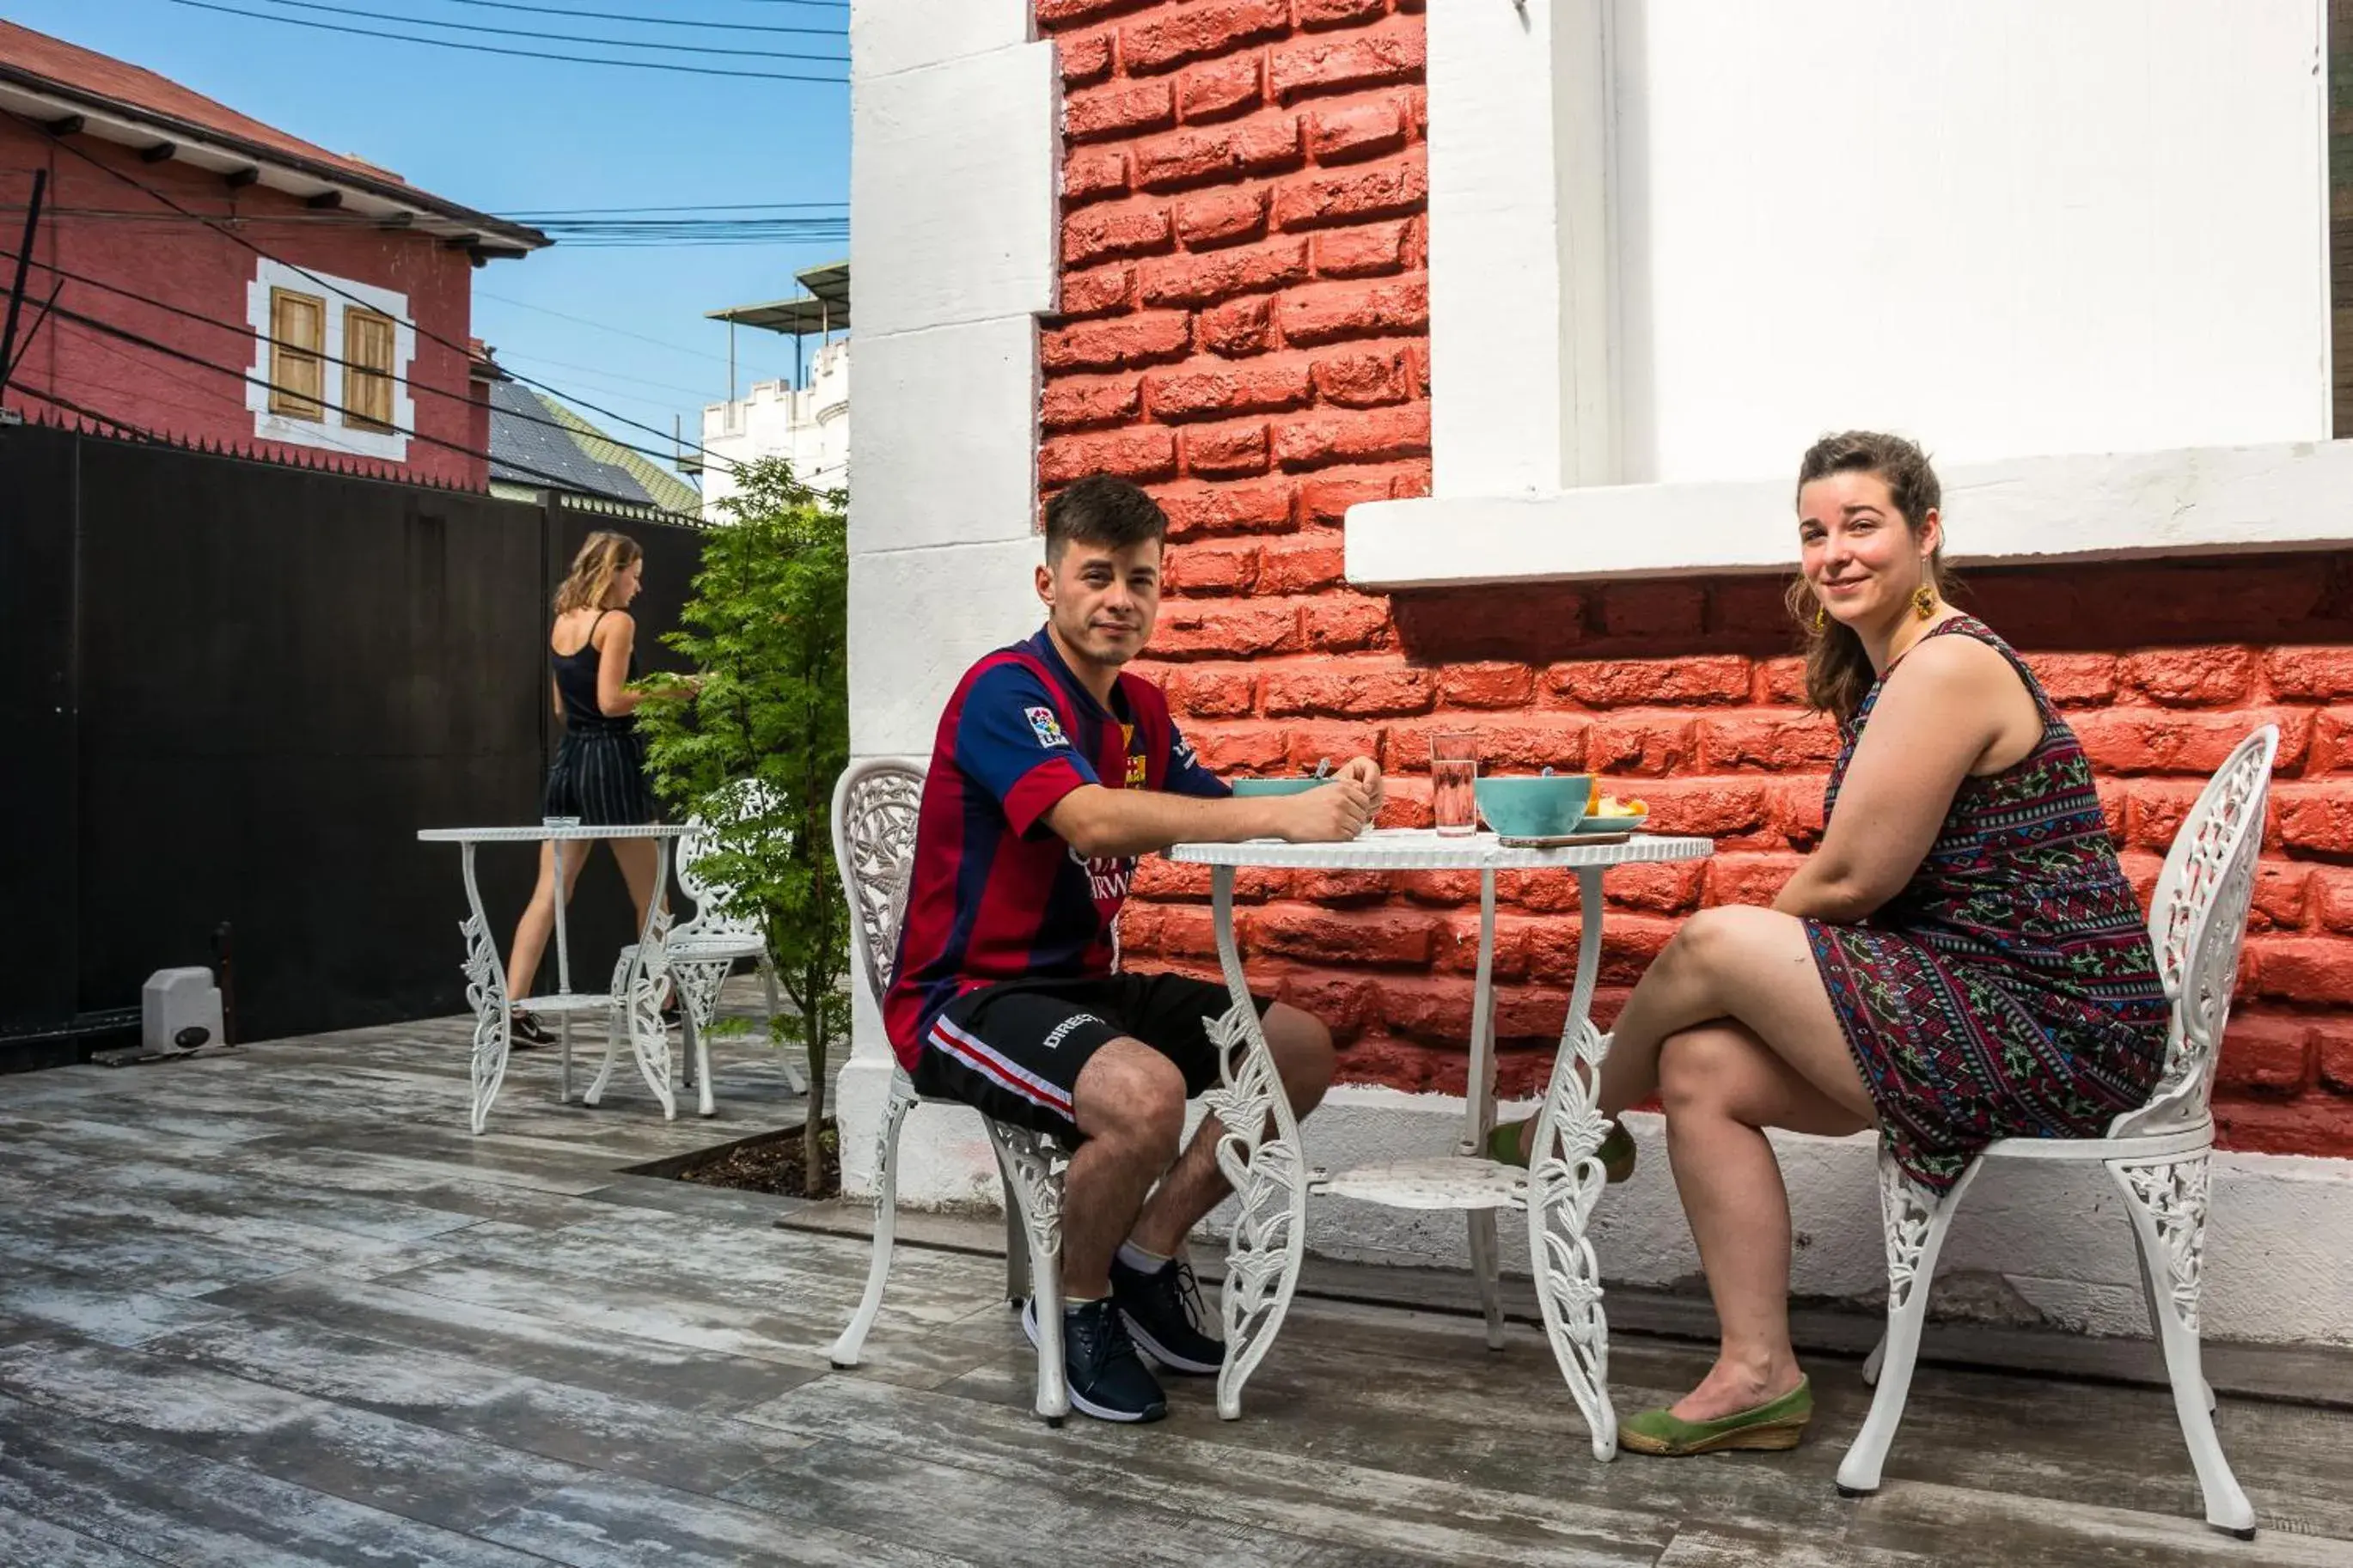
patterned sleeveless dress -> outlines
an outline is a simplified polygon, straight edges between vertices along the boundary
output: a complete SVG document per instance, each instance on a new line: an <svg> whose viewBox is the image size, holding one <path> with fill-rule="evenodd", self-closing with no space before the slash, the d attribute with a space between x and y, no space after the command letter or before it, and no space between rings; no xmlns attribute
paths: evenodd
<svg viewBox="0 0 2353 1568"><path fill-rule="evenodd" d="M2043 720L2042 740L2022 762L1995 775L1965 778L1931 848L1905 888L1858 925L1804 921L1818 968L1878 1112L1883 1145L1913 1179L1937 1194L1948 1190L1986 1144L2007 1136L2099 1137L2115 1115L2145 1103L2161 1076L2169 1015L2140 904L2118 865L2082 746L2017 653L1976 618L1959 616L1926 634L1970 636L2000 651L2019 673ZM1883 675L1848 723L1826 793L1826 819L1885 679Z"/></svg>

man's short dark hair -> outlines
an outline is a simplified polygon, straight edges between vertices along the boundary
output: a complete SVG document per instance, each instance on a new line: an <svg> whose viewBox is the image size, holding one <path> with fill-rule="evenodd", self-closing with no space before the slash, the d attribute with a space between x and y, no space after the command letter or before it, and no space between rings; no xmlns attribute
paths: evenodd
<svg viewBox="0 0 2353 1568"><path fill-rule="evenodd" d="M1146 492L1130 481L1109 476L1093 476L1078 480L1053 495L1045 508L1045 555L1049 563L1058 562L1071 542L1079 542L1119 551L1148 541L1165 544L1168 521L1159 506Z"/></svg>

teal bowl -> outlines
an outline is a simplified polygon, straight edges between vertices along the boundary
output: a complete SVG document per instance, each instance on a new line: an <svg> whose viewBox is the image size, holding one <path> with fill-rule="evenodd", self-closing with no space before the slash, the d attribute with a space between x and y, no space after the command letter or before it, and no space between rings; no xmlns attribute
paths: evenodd
<svg viewBox="0 0 2353 1568"><path fill-rule="evenodd" d="M1473 782L1478 807L1488 826L1500 836L1514 837L1543 837L1565 836L1576 832L1593 797L1594 779L1590 774L1557 774L1546 776L1481 776Z"/></svg>
<svg viewBox="0 0 2353 1568"><path fill-rule="evenodd" d="M1239 797L1261 797L1296 795L1335 781L1328 777L1245 778L1229 781L1232 793Z"/></svg>

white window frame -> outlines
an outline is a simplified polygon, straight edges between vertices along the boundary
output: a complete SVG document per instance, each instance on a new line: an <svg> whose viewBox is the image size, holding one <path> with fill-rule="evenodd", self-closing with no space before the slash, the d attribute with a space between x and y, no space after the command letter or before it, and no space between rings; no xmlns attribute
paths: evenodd
<svg viewBox="0 0 2353 1568"><path fill-rule="evenodd" d="M1345 524L1348 579L1371 588L1780 571L1794 565L1788 475L1709 482L1621 482L1612 221L1611 0L1453 0L1427 8L1433 495L1354 507ZM2035 454L1949 467L1944 474L1962 563L2315 548L2353 542L2353 443L2315 438L2142 452ZM2315 187L2316 244L2327 247L2326 153ZM2325 298L2316 319L2314 350L2326 364L2329 331ZM2324 384L2314 429L2329 429Z"/></svg>
<svg viewBox="0 0 2353 1568"><path fill-rule="evenodd" d="M245 395L257 439L396 462L406 462L417 414L409 383L416 355L417 337L406 294L309 268L299 268L265 258L257 259L257 273L248 283L248 325L253 331L255 350ZM269 407L272 367L272 290L283 290L321 299L324 306L322 416L315 420L275 413ZM349 426L344 420L344 307L359 303L395 322L391 431Z"/></svg>

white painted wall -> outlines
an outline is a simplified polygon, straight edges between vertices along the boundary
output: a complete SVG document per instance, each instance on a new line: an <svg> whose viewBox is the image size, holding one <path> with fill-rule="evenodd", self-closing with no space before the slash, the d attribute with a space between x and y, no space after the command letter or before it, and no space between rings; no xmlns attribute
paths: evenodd
<svg viewBox="0 0 2353 1568"><path fill-rule="evenodd" d="M1036 317L1057 303L1060 83L1052 46L1031 39L1029 0L852 0L851 224L860 383L858 446L849 461L851 746L857 756L907 755L927 760L939 713L971 661L1032 631L1040 616L1032 584L1039 408ZM929 1173L916 1202L993 1196L993 1163L976 1115L924 1106L908 1118L902 1142L910 1165ZM893 1068L878 1016L860 990L853 1016L853 1056L837 1087L847 1188L871 1190L875 1140Z"/></svg>
<svg viewBox="0 0 2353 1568"><path fill-rule="evenodd" d="M2029 476L2017 509L2058 525L2027 542L1996 525L1972 548L1969 514L1948 508L1955 544L1983 560L2337 544L2353 536L2342 504L2242 520L2193 505L2208 460L2303 463L2331 429L2323 0L1997 0L1941 7L1825 0L1754 6L1643 0L1460 0L1429 9L1434 496L1351 514L1351 579L1371 585L1705 571L1782 558L1786 510L1725 507L1713 483L1786 480L1804 447L1825 430L1861 426L1910 433L1952 469ZM1514 514L1527 549L1466 559L1463 532L1514 497L1561 503ZM2156 482L2124 498L2096 489L2100 464L2049 460L2147 454ZM1637 512L1679 523L1629 542L1599 531ZM1607 501L1580 493L1605 486L1667 492Z"/></svg>
<svg viewBox="0 0 2353 1568"><path fill-rule="evenodd" d="M806 386L797 390L784 381L754 383L744 398L705 406L700 440L712 459L706 466L703 486L703 516L715 521L728 516L717 504L737 489L727 464L776 456L788 459L797 479L822 490L847 484L849 445L849 339L824 344L809 365Z"/></svg>
<svg viewBox="0 0 2353 1568"><path fill-rule="evenodd" d="M1918 432L1945 461L2327 438L2329 396L2323 6L2318 0L1976 0L1966 5L1890 5L1883 0L1792 0L1768 6L1619 0L1609 17L1623 466L1628 482L1778 476L1820 430L1861 426Z"/></svg>

